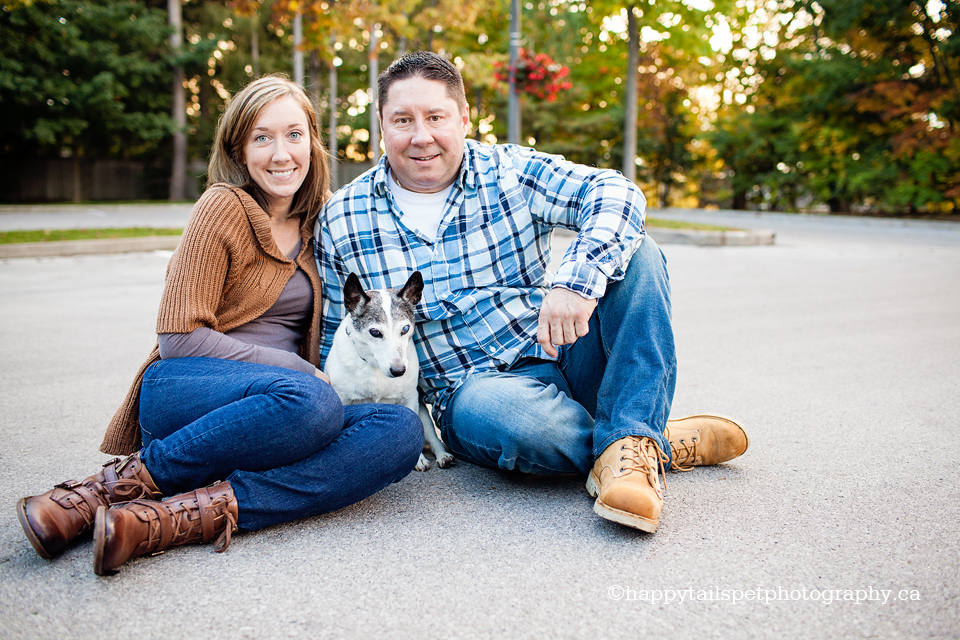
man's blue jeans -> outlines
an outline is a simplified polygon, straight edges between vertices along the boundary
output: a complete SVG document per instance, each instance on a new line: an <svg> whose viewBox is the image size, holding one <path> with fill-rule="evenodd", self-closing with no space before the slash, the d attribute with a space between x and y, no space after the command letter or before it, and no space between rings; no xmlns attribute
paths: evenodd
<svg viewBox="0 0 960 640"><path fill-rule="evenodd" d="M239 527L250 530L336 510L357 502L406 476L415 466L423 446L423 429L419 417L407 407L381 404L343 405L332 387L311 375L278 367L212 358L181 358L158 361L147 370L141 387L140 420L144 446L140 458L165 496L198 489L219 480L229 481L238 500Z"/></svg>
<svg viewBox="0 0 960 640"><path fill-rule="evenodd" d="M630 435L652 437L669 457L671 450L664 434L676 384L676 354L671 319L670 287L665 258L657 245L647 236L631 260L623 281L609 283L591 319L589 334L560 349L558 362L525 358L503 371L482 372L469 377L455 394L440 421L443 439L458 457L484 466L540 474L588 474L596 458L614 441Z"/></svg>

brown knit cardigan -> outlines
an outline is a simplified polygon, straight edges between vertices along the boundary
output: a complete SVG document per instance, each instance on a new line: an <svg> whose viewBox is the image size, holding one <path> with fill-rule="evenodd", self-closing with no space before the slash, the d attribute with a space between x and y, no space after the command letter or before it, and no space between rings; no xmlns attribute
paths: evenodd
<svg viewBox="0 0 960 640"><path fill-rule="evenodd" d="M225 333L260 316L274 304L298 266L306 273L313 287L314 301L311 320L303 340L300 355L315 366L319 365L319 321L321 317L321 285L313 251L312 228L301 228L302 246L296 262L285 257L274 242L267 214L244 190L224 184L215 184L206 190L194 207L180 243L169 263L157 321L157 333L186 333L203 326ZM107 429L100 451L113 455L125 455L137 451L141 445L139 422L139 402L142 379L147 368L160 359L159 348L155 347L147 360L140 368L130 389Z"/></svg>

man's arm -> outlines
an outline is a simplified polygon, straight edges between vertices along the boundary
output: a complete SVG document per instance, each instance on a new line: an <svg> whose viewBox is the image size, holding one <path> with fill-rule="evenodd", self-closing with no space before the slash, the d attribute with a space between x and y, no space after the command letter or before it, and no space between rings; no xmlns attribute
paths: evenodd
<svg viewBox="0 0 960 640"><path fill-rule="evenodd" d="M526 187L532 210L542 224L576 229L579 233L559 264L552 289L545 298L539 317L538 341L549 355L558 355L554 345L571 344L588 332L588 323L600 297L605 294L607 281L622 280L630 259L644 237L645 198L639 188L616 171L595 169L567 161L561 157L521 150L514 159L522 185Z"/></svg>

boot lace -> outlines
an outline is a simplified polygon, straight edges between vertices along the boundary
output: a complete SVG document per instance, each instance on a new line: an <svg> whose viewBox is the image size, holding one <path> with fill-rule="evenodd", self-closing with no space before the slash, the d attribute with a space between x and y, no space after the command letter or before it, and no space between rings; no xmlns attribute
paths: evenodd
<svg viewBox="0 0 960 640"><path fill-rule="evenodd" d="M141 481L134 479L129 479L121 478L105 487L102 490L105 495L113 494L111 503L120 502L125 502L142 498L152 498L153 494L149 490Z"/></svg>
<svg viewBox="0 0 960 640"><path fill-rule="evenodd" d="M142 547L144 553L159 553L172 546L178 546L193 541L209 542L209 539L203 539L200 508L192 504L182 503L169 504L147 500L134 500L129 503L143 506L154 512L148 517L148 536ZM214 550L219 553L225 551L230 545L232 533L237 527L237 521L228 508L230 500L225 496L218 496L205 508L215 514L215 518L225 518L226 525L214 545Z"/></svg>
<svg viewBox="0 0 960 640"><path fill-rule="evenodd" d="M622 445L620 450L630 455L622 455L619 460L625 465L620 468L621 473L628 472L636 472L646 475L649 482L656 490L659 496L662 497L660 482L663 481L663 490L666 490L665 469L664 464L671 460L661 450L654 440L647 438L636 438L631 440L630 446Z"/></svg>
<svg viewBox="0 0 960 640"><path fill-rule="evenodd" d="M85 523L84 527L91 527L94 522L96 510L105 503L96 488L89 487L75 480L71 480L55 485L55 489L59 489L65 492L60 494L54 493L52 499L66 509L73 508L81 516Z"/></svg>
<svg viewBox="0 0 960 640"><path fill-rule="evenodd" d="M691 436L688 443L686 438L680 438L676 444L670 439L670 444L673 457L672 470L684 472L693 470L697 456L697 447L700 443L700 438L697 436Z"/></svg>
<svg viewBox="0 0 960 640"><path fill-rule="evenodd" d="M102 490L109 503L118 502L124 502L142 498L155 499L156 497L139 476L139 470L143 468L138 454L132 454L121 462L120 458L116 458L104 464L104 481L102 485L98 482L98 488ZM128 466L130 466L130 476L122 475Z"/></svg>
<svg viewBox="0 0 960 640"><path fill-rule="evenodd" d="M215 552L219 553L224 551L230 546L232 532L237 529L237 521L228 508L229 499L224 496L220 496L213 501L211 507L215 508L222 505L222 511L227 521L224 530L218 538L214 545Z"/></svg>
<svg viewBox="0 0 960 640"><path fill-rule="evenodd" d="M71 480L55 485L55 489L60 489L67 493L57 493L51 498L65 508L73 508L83 519L85 528L92 526L95 520L95 514L99 506L108 506L113 503L148 497L153 497L149 489L136 477L128 478L119 475L135 456L131 456L121 463L120 458L114 458L103 465L104 471L83 481Z"/></svg>

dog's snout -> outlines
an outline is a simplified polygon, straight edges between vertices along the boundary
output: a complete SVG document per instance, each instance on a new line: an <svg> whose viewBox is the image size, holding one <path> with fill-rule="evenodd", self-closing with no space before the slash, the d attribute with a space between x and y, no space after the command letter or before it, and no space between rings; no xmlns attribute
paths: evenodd
<svg viewBox="0 0 960 640"><path fill-rule="evenodd" d="M406 367L401 365L399 366L392 366L390 369L390 373L392 377L399 377L403 376L406 372Z"/></svg>

